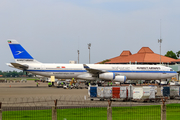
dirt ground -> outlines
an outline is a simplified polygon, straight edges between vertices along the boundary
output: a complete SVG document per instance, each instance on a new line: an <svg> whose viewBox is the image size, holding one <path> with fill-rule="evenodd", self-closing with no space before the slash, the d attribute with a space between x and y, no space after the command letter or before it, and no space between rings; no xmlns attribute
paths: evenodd
<svg viewBox="0 0 180 120"><path fill-rule="evenodd" d="M54 87L48 87L48 83L39 82L39 84L37 88L37 83L32 80L30 80L26 82L19 82L15 83L15 82L0 83L0 97L3 98L18 97L16 98L23 97L45 97L54 96L71 95L84 96L88 96L88 90L84 88L85 89L66 89ZM157 95L161 95L161 89L159 86L157 89ZM134 87L136 87L135 85ZM137 87L139 87L138 85Z"/></svg>
<svg viewBox="0 0 180 120"><path fill-rule="evenodd" d="M18 97L16 98L23 97L45 97L52 96L69 95L79 95L84 96L84 95L88 96L88 90L86 89L67 89L52 87L48 87L48 83L38 82L40 83L37 88L37 83L33 81L27 81L27 82L9 83L0 83L0 97L3 98Z"/></svg>
<svg viewBox="0 0 180 120"><path fill-rule="evenodd" d="M107 101L99 101L99 99L94 99L94 102L90 100L88 93L88 89L66 89L54 87L48 87L48 83L38 82L40 83L38 87L37 86L36 87L37 83L33 81L29 81L25 82L19 82L15 83L10 82L4 83L0 83L0 102L4 103L3 104L3 106L24 106L31 105L32 107L32 104L36 106L38 105L41 106L50 106L54 104L54 100L59 99L58 104L62 106L63 105L69 105L71 106L75 104L80 104L87 105L86 101L87 102L89 101L88 105L93 103L104 104L104 103L107 104ZM159 102L143 103L141 102L133 102L127 101L125 102L121 100L117 100L119 101L113 102L113 104L122 105L131 105L129 104L137 105L141 105L141 104L145 105L149 104L148 105L154 104L152 105L158 104L162 104ZM178 100L168 100L168 103L172 102L175 103L179 103L180 101ZM157 95L161 95L161 89L159 86L157 89ZM40 101L42 102L37 102Z"/></svg>

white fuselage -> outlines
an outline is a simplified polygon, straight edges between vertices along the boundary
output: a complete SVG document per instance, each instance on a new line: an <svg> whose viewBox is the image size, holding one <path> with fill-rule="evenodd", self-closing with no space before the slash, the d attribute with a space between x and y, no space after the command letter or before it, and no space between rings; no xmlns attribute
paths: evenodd
<svg viewBox="0 0 180 120"><path fill-rule="evenodd" d="M107 72L111 72L122 76L126 76L127 78L127 80L150 80L165 79L170 78L177 75L177 73L170 68L168 67L157 65L121 65L103 64L87 64L87 66L88 66L92 69L102 70ZM29 66L29 68L25 71L38 75L40 75L48 77L53 76L58 79L72 79L70 78L89 80L96 80L97 78L98 77L94 77L93 74L89 73L83 66L83 64L46 64L40 63L42 64L36 63L33 63L29 64L24 64Z"/></svg>
<svg viewBox="0 0 180 120"><path fill-rule="evenodd" d="M170 68L169 67L153 65L123 65L117 64L119 65L111 64L45 64L35 60L16 40L8 40L8 43L15 60L15 63L8 63L9 66L38 75L44 76L46 77L55 76L56 79L70 79L72 78L86 80L111 80L117 82L124 82L127 80L152 80L165 79L173 77L177 75L177 73Z"/></svg>

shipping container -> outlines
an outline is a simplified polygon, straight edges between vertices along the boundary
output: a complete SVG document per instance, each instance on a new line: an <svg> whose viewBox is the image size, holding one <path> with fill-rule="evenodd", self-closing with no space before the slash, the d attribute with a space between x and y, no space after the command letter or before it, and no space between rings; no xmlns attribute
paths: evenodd
<svg viewBox="0 0 180 120"><path fill-rule="evenodd" d="M150 94L149 99L155 99L155 87L151 87L150 90Z"/></svg>
<svg viewBox="0 0 180 120"><path fill-rule="evenodd" d="M90 87L90 97L97 97L97 87Z"/></svg>
<svg viewBox="0 0 180 120"><path fill-rule="evenodd" d="M103 94L104 98L112 98L112 87L104 87L104 89Z"/></svg>
<svg viewBox="0 0 180 120"><path fill-rule="evenodd" d="M164 96L170 96L170 87L161 87L161 94Z"/></svg>
<svg viewBox="0 0 180 120"><path fill-rule="evenodd" d="M175 98L175 97L179 96L179 86L170 86L170 96L171 98Z"/></svg>
<svg viewBox="0 0 180 120"><path fill-rule="evenodd" d="M128 87L124 86L121 86L120 89L120 98L124 99L128 97Z"/></svg>
<svg viewBox="0 0 180 120"><path fill-rule="evenodd" d="M144 91L143 96L150 96L150 88L152 87L147 86L143 86L143 93Z"/></svg>
<svg viewBox="0 0 180 120"><path fill-rule="evenodd" d="M120 98L120 87L112 87L112 98Z"/></svg>
<svg viewBox="0 0 180 120"><path fill-rule="evenodd" d="M134 87L133 94L133 99L141 99L143 92L143 91L142 87L136 87L135 89Z"/></svg>
<svg viewBox="0 0 180 120"><path fill-rule="evenodd" d="M157 93L157 86L151 85L148 87L154 88L155 92L156 95Z"/></svg>
<svg viewBox="0 0 180 120"><path fill-rule="evenodd" d="M133 91L134 87L131 85L130 85L126 88L128 88L128 99L132 99L133 97Z"/></svg>
<svg viewBox="0 0 180 120"><path fill-rule="evenodd" d="M133 99L149 99L150 93L150 87L136 87L135 89L134 87L133 94Z"/></svg>
<svg viewBox="0 0 180 120"><path fill-rule="evenodd" d="M104 87L97 87L97 97L103 98L104 96L104 92L103 94L104 90Z"/></svg>

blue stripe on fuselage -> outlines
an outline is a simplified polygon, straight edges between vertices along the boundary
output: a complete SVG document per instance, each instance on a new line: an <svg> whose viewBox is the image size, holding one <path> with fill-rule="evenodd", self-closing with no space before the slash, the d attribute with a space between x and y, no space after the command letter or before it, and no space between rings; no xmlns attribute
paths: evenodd
<svg viewBox="0 0 180 120"><path fill-rule="evenodd" d="M88 72L85 70L27 70L25 71L34 72Z"/></svg>
<svg viewBox="0 0 180 120"><path fill-rule="evenodd" d="M177 73L174 71L109 71L107 72L120 73ZM34 72L87 72L87 70L27 70L25 71Z"/></svg>

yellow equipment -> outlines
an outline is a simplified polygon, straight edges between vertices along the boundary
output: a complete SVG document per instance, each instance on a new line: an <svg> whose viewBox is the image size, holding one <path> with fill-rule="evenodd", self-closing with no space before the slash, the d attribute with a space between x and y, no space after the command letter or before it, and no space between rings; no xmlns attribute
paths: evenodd
<svg viewBox="0 0 180 120"><path fill-rule="evenodd" d="M171 81L176 81L180 81L176 79L178 78L175 77L172 77Z"/></svg>
<svg viewBox="0 0 180 120"><path fill-rule="evenodd" d="M72 79L70 83L71 86L73 83L75 83L73 84L77 83L77 80L73 78Z"/></svg>

